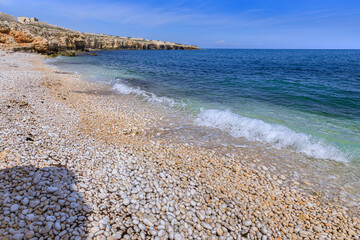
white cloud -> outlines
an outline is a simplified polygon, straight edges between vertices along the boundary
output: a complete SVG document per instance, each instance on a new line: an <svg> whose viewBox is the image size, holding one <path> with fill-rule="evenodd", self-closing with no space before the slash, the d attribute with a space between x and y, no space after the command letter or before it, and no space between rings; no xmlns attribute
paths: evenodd
<svg viewBox="0 0 360 240"><path fill-rule="evenodd" d="M217 44L225 44L227 42L224 40L220 40L215 42Z"/></svg>

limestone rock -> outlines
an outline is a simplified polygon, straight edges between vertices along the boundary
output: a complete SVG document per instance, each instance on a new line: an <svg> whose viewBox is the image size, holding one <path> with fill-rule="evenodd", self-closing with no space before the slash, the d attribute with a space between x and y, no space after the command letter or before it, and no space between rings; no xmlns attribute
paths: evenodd
<svg viewBox="0 0 360 240"><path fill-rule="evenodd" d="M0 49L11 49L14 51L19 51L36 52L44 54L49 54L61 52L72 51L97 50L121 50L125 49L134 50L194 50L199 48L193 45L185 45L169 42L150 40L140 38L122 37L100 34L86 33L82 33L41 22L34 24L26 24L15 21L4 21L0 13Z"/></svg>

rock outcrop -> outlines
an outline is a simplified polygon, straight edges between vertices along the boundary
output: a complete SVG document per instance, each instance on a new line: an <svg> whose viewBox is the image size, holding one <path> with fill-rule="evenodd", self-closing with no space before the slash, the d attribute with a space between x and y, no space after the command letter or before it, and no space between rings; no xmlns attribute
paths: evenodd
<svg viewBox="0 0 360 240"><path fill-rule="evenodd" d="M0 21L16 22L17 21L15 17L11 15L0 12Z"/></svg>
<svg viewBox="0 0 360 240"><path fill-rule="evenodd" d="M101 34L83 33L40 22L32 24L23 24L16 21L9 21L6 19L12 19L10 15L3 14L4 18L0 18L0 48L13 51L18 51L35 52L45 54L54 54L62 52L92 50L123 50L127 49L132 50L195 50L199 47L192 45L185 45L176 43L127 37L121 37Z"/></svg>

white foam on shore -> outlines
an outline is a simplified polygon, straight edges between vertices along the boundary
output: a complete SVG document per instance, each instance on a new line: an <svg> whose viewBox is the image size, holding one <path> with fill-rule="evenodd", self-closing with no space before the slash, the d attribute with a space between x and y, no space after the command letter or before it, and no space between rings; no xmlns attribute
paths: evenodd
<svg viewBox="0 0 360 240"><path fill-rule="evenodd" d="M310 157L321 159L329 159L342 162L347 162L347 160L343 153L338 149L308 135L303 133L298 133L284 126L267 123L261 120L241 116L226 110L207 109L209 110L202 110L195 122L199 126L211 127L220 129L220 130L228 132L232 136L238 138L243 137L251 141L257 141L267 143L277 148L283 148L290 147L294 149L298 152L302 153Z"/></svg>
<svg viewBox="0 0 360 240"><path fill-rule="evenodd" d="M147 101L153 103L158 104L164 107L178 108L182 108L186 106L186 104L182 102L178 101L175 101L174 99L166 97L160 97L155 95L155 94L147 92L138 88L132 87L122 83L115 83L113 87L114 90L121 94L125 94L129 95L131 94L142 97L143 98Z"/></svg>

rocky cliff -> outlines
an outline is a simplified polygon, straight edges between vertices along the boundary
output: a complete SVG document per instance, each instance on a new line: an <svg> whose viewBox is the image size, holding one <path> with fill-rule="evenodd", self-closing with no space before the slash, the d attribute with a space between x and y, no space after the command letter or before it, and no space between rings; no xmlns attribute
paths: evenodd
<svg viewBox="0 0 360 240"><path fill-rule="evenodd" d="M14 21L0 20L0 49L4 49L14 51L19 51L36 52L46 54L55 54L60 52L92 50L121 50L125 49L138 50L194 50L199 48L193 45L186 45L168 42L142 39L138 38L122 37L100 34L83 33L40 22L35 24L24 24Z"/></svg>

